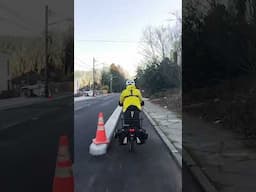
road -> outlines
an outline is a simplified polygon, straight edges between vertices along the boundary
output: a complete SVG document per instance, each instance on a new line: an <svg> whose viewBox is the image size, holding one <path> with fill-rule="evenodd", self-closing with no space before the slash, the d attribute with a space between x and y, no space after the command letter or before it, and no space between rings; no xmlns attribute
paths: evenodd
<svg viewBox="0 0 256 192"><path fill-rule="evenodd" d="M90 143L95 136L97 123L97 116L99 112L103 112L105 123L118 104L118 94L114 95L84 101L80 101L75 104L75 128L74 132L75 138L75 160L74 168L76 192L123 192L130 191L137 192L142 191L153 192L157 191L166 192L176 192L181 188L182 182L182 171L178 166L162 141L156 133L146 117L143 113L144 120L143 125L147 130L149 134L149 139L146 145L136 146L136 153L128 153L128 146L119 146L115 139L111 144L107 154L103 156L96 157L92 156L88 153ZM187 191L196 192L201 191L200 188L186 169L183 173Z"/></svg>
<svg viewBox="0 0 256 192"><path fill-rule="evenodd" d="M98 112L103 112L105 117L105 122L117 106L118 95L107 96L92 98L88 100L80 100L74 104L72 97L55 101L7 110L0 110L0 178L1 182L0 191L9 192L23 191L30 192L48 192L52 191L52 184L54 173L59 136L64 133L68 134L71 141L70 147L72 153L72 143L75 142L75 169L76 192L81 192L85 191L89 192L108 191L112 192L131 191L176 191L177 186L181 186L181 172L162 142L156 134L146 118L143 123L150 133L150 138L147 144L143 146L138 146L135 154L129 154L127 146L119 146L116 142L112 142L107 155L100 157L93 157L89 155L88 151L91 140L95 135ZM200 191L196 183L188 172L183 173L183 184L185 180L187 190L194 192ZM73 141L73 131L75 132L75 137ZM75 117L73 112L75 106ZM74 119L75 121L75 130L74 129Z"/></svg>
<svg viewBox="0 0 256 192"><path fill-rule="evenodd" d="M74 118L73 109L73 97L66 98L56 101L47 101L46 103L34 104L30 106L0 111L0 171L0 191L7 192L15 192L19 191L34 192L48 192L52 191L52 183L54 174L56 159L56 155L58 148L59 136L64 133L69 134L71 151L72 154Z"/></svg>

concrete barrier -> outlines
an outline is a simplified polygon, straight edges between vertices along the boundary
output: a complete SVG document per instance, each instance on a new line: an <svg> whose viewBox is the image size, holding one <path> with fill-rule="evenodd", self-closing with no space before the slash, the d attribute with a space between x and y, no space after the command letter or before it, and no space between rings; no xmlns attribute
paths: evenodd
<svg viewBox="0 0 256 192"><path fill-rule="evenodd" d="M99 144L97 145L92 142L89 148L89 153L94 156L102 155L106 154L108 145L110 144L112 137L113 134L116 126L118 122L122 109L120 106L118 106L109 118L107 122L105 123L105 127L106 135L109 141L109 143L107 144Z"/></svg>

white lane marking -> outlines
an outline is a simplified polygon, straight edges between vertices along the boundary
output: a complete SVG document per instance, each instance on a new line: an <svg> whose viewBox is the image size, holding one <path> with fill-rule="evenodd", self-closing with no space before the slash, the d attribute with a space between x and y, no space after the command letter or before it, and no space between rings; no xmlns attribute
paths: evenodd
<svg viewBox="0 0 256 192"><path fill-rule="evenodd" d="M74 98L74 102L76 103L76 102L88 100L95 99L95 97L89 97L81 96L83 97Z"/></svg>

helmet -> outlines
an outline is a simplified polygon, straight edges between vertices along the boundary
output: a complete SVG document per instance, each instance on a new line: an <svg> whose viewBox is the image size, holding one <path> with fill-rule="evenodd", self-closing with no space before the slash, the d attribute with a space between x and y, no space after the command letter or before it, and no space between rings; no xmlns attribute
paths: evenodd
<svg viewBox="0 0 256 192"><path fill-rule="evenodd" d="M133 80L127 80L126 82L126 86L131 85L135 85L135 81Z"/></svg>

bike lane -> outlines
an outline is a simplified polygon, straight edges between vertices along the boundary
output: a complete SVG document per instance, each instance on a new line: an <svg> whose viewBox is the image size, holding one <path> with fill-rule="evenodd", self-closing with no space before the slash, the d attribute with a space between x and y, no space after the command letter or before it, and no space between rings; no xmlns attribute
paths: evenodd
<svg viewBox="0 0 256 192"><path fill-rule="evenodd" d="M103 103L100 101L93 107L88 107L87 110L80 110L75 116L75 162L74 166L75 186L75 191L78 192L106 192L120 192L131 191L135 192L144 191L153 192L158 191L165 192L177 192L181 191L182 178L181 175L181 170L162 141L157 134L145 115L143 113L143 126L149 134L149 138L146 144L139 146L135 144L135 152L131 153L128 149L128 146L120 146L116 140L112 140L106 155L97 157L89 155L89 146L93 137L95 137L97 122L97 116L99 111L103 111L106 118L104 123L117 106L118 97L113 96L110 100ZM121 126L120 120L117 126Z"/></svg>

